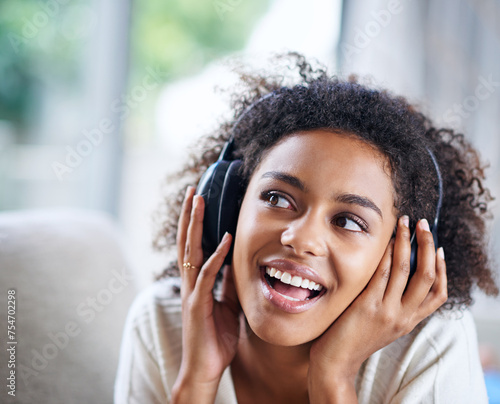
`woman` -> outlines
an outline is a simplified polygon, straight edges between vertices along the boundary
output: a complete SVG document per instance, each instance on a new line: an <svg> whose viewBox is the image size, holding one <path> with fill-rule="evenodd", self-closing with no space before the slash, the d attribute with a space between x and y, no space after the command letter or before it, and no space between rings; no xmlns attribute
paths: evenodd
<svg viewBox="0 0 500 404"><path fill-rule="evenodd" d="M176 235L177 263L181 277L179 298L173 278L162 279L138 298L131 311L125 333L116 387L116 402L227 403L356 403L487 402L477 349L474 325L466 306L471 304L471 288L476 285L489 295L497 294L485 250L485 222L489 192L482 187L483 172L477 154L462 136L445 129L438 130L401 97L327 76L325 69L314 70L300 55L288 55L299 71L300 81L292 86L283 86L281 77L242 76L250 89L237 100L235 123L222 125L217 136L208 137L205 152L187 166L182 175L195 172L195 180L215 160L223 144L231 137L229 157L243 162L238 174L242 186L235 234L225 234L215 251L202 247L205 200L189 186L179 213L178 201L171 203L164 233L171 246ZM226 260L230 265L224 266L222 283L216 275ZM417 244L416 260L410 257ZM164 275L176 273L171 267Z"/></svg>

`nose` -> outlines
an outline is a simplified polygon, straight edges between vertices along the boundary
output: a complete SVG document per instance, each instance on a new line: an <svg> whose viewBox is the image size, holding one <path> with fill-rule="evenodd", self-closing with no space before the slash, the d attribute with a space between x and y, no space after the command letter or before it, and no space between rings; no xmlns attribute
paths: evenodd
<svg viewBox="0 0 500 404"><path fill-rule="evenodd" d="M323 256L326 252L326 246L325 221L320 217L315 217L312 212L302 216L290 222L281 235L281 244L289 248L293 249L294 253L298 255L304 255Z"/></svg>

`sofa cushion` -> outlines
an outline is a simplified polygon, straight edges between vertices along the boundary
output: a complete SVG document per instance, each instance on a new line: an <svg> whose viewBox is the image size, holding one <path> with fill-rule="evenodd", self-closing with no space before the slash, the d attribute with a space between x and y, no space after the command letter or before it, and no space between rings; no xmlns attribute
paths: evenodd
<svg viewBox="0 0 500 404"><path fill-rule="evenodd" d="M0 351L0 379L15 387L15 403L111 403L122 332L127 311L136 293L133 276L116 226L111 218L101 213L77 210L42 210L0 213L0 324L2 347ZM9 324L11 328L10 340L4 343ZM13 384L11 372L15 371Z"/></svg>

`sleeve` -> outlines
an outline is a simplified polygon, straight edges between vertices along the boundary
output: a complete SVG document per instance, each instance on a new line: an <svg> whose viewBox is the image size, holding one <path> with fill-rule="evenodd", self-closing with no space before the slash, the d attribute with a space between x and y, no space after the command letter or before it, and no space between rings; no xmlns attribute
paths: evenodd
<svg viewBox="0 0 500 404"><path fill-rule="evenodd" d="M149 403L153 404L168 403L166 395L162 385L158 363L152 354L146 347L138 331L131 327L127 327L123 338L115 386L115 404L140 404Z"/></svg>
<svg viewBox="0 0 500 404"><path fill-rule="evenodd" d="M155 284L141 293L136 299L129 311L124 330L117 373L115 382L114 397L115 404L162 404L170 402L170 392L172 385L176 378L181 357L181 307L179 298L172 298L171 285L163 283Z"/></svg>
<svg viewBox="0 0 500 404"><path fill-rule="evenodd" d="M395 403L433 403L438 404L453 403L460 404L475 403L480 404L488 402L483 372L480 363L475 325L470 312L460 312L458 317L441 321L437 318L421 331L415 348L398 391L390 402Z"/></svg>
<svg viewBox="0 0 500 404"><path fill-rule="evenodd" d="M418 404L422 403L437 404L453 403L458 404L479 403L488 403L483 373L480 363L474 322L468 310L450 315L436 315L417 329L374 354L364 364L357 379L358 399L360 403L400 404Z"/></svg>

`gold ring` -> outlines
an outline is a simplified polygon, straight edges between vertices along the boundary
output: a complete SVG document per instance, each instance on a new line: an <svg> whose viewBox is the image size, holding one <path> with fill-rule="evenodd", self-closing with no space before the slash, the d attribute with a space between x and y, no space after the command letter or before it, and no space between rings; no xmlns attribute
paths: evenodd
<svg viewBox="0 0 500 404"><path fill-rule="evenodd" d="M183 268L188 270L193 269L197 269L197 267L196 267L190 263L188 262L184 262L183 264Z"/></svg>

